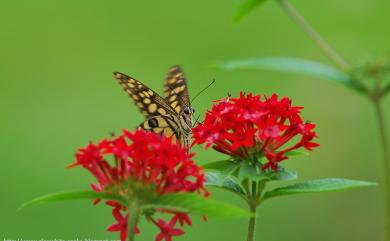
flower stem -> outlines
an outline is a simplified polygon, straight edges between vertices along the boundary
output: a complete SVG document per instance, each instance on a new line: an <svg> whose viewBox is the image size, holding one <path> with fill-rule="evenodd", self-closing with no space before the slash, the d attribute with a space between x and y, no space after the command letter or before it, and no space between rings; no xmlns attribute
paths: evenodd
<svg viewBox="0 0 390 241"><path fill-rule="evenodd" d="M383 163L385 179L384 189L385 193L386 225L385 223L386 240L390 241L390 205L389 207L390 199L390 158L388 150L389 144L386 133L386 128L384 118L383 109L381 103L381 99L386 93L390 91L390 84L381 91L379 83L377 80L376 92L373 97L373 101L378 122L379 134L382 147ZM350 68L349 64L320 36L304 18L287 0L277 0L280 6L295 24L301 28L319 47L332 61L336 63L341 70L348 71ZM363 88L368 96L371 94L364 88Z"/></svg>
<svg viewBox="0 0 390 241"><path fill-rule="evenodd" d="M286 0L277 0L280 6L292 21L304 31L320 48L324 53L344 71L348 70L350 67L348 63L325 41L311 26L297 10Z"/></svg>
<svg viewBox="0 0 390 241"><path fill-rule="evenodd" d="M257 204L252 202L251 203L247 203L249 204L249 208L250 212L252 215L249 220L248 228L247 241L253 241L255 240L255 236L256 220L256 214Z"/></svg>
<svg viewBox="0 0 390 241"><path fill-rule="evenodd" d="M251 185L251 190L248 198L248 202L249 210L251 215L249 220L247 237L247 241L254 241L255 239L256 218L256 213L259 202L258 191L260 194L263 190L258 190L258 183L252 180Z"/></svg>
<svg viewBox="0 0 390 241"><path fill-rule="evenodd" d="M390 205L389 207L390 199L390 161L389 154L387 148L389 146L386 134L386 130L383 111L380 98L374 100L374 103L376 114L378 121L379 133L381 141L383 156L383 163L385 179L384 187L385 195L386 222L385 224L386 238L387 241L390 241Z"/></svg>
<svg viewBox="0 0 390 241"><path fill-rule="evenodd" d="M140 212L139 207L137 202L132 202L128 207L129 216L127 229L128 233L128 236L127 240L130 241L134 241L135 239L135 228L139 218L139 214Z"/></svg>
<svg viewBox="0 0 390 241"><path fill-rule="evenodd" d="M390 82L383 90L381 94L383 96L389 92L390 90Z"/></svg>

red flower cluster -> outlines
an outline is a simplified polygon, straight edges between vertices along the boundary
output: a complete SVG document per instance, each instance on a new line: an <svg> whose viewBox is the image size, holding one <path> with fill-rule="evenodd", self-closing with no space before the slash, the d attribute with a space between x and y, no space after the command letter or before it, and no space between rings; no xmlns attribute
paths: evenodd
<svg viewBox="0 0 390 241"><path fill-rule="evenodd" d="M169 193L186 192L197 192L203 195L209 195L204 186L205 177L202 169L192 161L193 154L188 154L186 148L182 147L178 144L172 143L172 140L151 132L146 132L142 130L137 130L134 134L124 130L120 136L111 140L106 139L96 144L89 144L87 147L79 149L76 155L76 162L69 167L80 165L91 173L97 180L97 184L90 184L95 192L105 192L119 194L126 198L133 197L142 200ZM191 226L191 222L187 213L180 213L167 210L157 209L159 210L152 210L152 214L147 215L147 219L156 225L161 231L156 237L156 241L165 240L170 241L172 236L182 235L183 231L174 227L178 220L181 227L186 223ZM109 201L105 203L113 208L112 214L116 221L116 223L107 228L110 231L120 231L120 237L122 241L126 240L127 234L127 225L129 213L126 207L114 201ZM162 219L155 220L153 216L157 211L172 214L171 220L167 223ZM138 227L136 227L135 233L139 233Z"/></svg>
<svg viewBox="0 0 390 241"><path fill-rule="evenodd" d="M211 146L216 150L222 153L241 159L259 159L264 156L269 160L265 163L260 163L263 170L269 168L276 170L278 169L278 163L288 158L285 153L301 147L311 150L319 144L312 142L313 138L317 137L313 130L315 125L311 123L304 123L300 116L300 111L304 107L295 107L291 105L291 100L286 97L279 99L275 93L269 98L256 95L240 93L240 98L227 98L216 101L211 110L207 112L204 122L193 129L194 144L201 144L206 143L206 148Z"/></svg>

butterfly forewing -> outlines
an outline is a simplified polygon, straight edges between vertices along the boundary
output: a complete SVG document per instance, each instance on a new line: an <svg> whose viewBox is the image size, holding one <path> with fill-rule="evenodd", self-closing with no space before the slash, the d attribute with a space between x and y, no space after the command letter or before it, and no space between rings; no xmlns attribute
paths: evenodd
<svg viewBox="0 0 390 241"><path fill-rule="evenodd" d="M114 74L119 83L129 96L135 103L141 112L147 119L154 116L164 115L175 114L175 112L166 102L162 97L145 85L133 78L124 74L116 72Z"/></svg>

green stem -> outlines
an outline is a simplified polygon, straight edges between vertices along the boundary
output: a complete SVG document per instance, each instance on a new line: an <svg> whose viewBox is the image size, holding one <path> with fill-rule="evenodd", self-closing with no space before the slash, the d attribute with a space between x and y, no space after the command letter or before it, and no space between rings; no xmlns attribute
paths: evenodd
<svg viewBox="0 0 390 241"><path fill-rule="evenodd" d="M372 97L374 104L377 118L381 143L382 147L381 147L383 154L383 164L385 175L385 181L384 188L385 194L386 222L385 226L386 238L387 241L390 241L390 205L389 207L390 199L390 157L387 148L389 147L389 143L387 139L385 122L384 119L383 109L381 105L381 100L384 95L390 90L390 84L381 91L380 88L379 81L377 81L376 92L373 96L371 96L367 89L360 86L365 92L368 96ZM349 65L327 42L319 35L296 9L286 0L277 0L280 6L295 24L299 26L320 48L323 52L335 62L342 70L347 71L351 68Z"/></svg>
<svg viewBox="0 0 390 241"><path fill-rule="evenodd" d="M257 183L254 181L252 181L251 189L252 187L251 195L251 199L256 200L258 199L256 199L257 193Z"/></svg>
<svg viewBox="0 0 390 241"><path fill-rule="evenodd" d="M390 161L389 154L387 148L389 146L386 133L386 130L384 118L383 109L381 105L381 99L379 98L374 100L374 103L376 114L378 121L379 132L382 146L381 148L383 153L383 162L385 181L384 187L385 197L386 220L385 226L386 236L386 241L390 241L390 205L389 207L390 199Z"/></svg>
<svg viewBox="0 0 390 241"><path fill-rule="evenodd" d="M128 207L129 216L127 229L128 231L128 241L134 241L135 239L135 228L139 218L140 211L138 203L135 201L131 203L130 204Z"/></svg>
<svg viewBox="0 0 390 241"><path fill-rule="evenodd" d="M247 198L248 201L247 201L251 215L249 219L248 227L247 240L248 241L254 241L255 239L256 218L257 214L256 216L257 207L259 204L259 200L264 187L263 183L258 183L254 181L252 181L251 183L250 181L251 187L251 189Z"/></svg>
<svg viewBox="0 0 390 241"><path fill-rule="evenodd" d="M329 45L311 26L297 10L286 0L277 0L280 6L295 24L301 28L320 48L323 52L343 70L345 71L349 70L350 67L348 63Z"/></svg>
<svg viewBox="0 0 390 241"><path fill-rule="evenodd" d="M257 200L257 183L254 181L252 181L251 184L251 189L248 200L248 204L251 215L252 214L249 220L248 228L247 241L254 241L255 237L256 216Z"/></svg>
<svg viewBox="0 0 390 241"><path fill-rule="evenodd" d="M385 96L390 90L390 84L388 84L383 90L381 94L383 96Z"/></svg>
<svg viewBox="0 0 390 241"><path fill-rule="evenodd" d="M256 220L256 213L257 205L255 202L251 202L247 204L249 204L249 208L250 212L252 215L249 220L248 228L247 241L253 241L255 240L255 236Z"/></svg>

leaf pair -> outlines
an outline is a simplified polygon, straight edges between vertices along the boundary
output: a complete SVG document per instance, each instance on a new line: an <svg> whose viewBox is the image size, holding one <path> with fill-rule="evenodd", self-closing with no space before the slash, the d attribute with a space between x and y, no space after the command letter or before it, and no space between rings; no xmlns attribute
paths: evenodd
<svg viewBox="0 0 390 241"><path fill-rule="evenodd" d="M263 201L273 197L283 196L297 194L313 193L330 192L334 192L346 190L356 188L372 186L378 185L375 183L363 181L346 179L340 178L327 178L325 179L319 179L306 181L290 185L279 187L265 192L262 199ZM207 171L206 176L207 180L206 185L223 189L234 193L245 199L247 193L236 177L230 176L224 177L219 173L215 171ZM278 179L292 179L292 177L296 178L296 176L291 175L287 172L283 172Z"/></svg>
<svg viewBox="0 0 390 241"><path fill-rule="evenodd" d="M277 171L269 170L265 170L260 172L252 166L243 161L238 161L227 160L223 161L219 161L203 165L206 170L207 187L208 186L219 188L234 193L247 201L250 194L244 186L245 180L253 181L260 184L272 181L282 180L284 181L296 179L298 176L296 172L292 172L281 168ZM327 178L325 179L310 180L269 190L265 190L261 198L261 201L268 200L269 198L288 195L309 193L332 192L341 191L355 188L373 186L378 184L364 181L339 178ZM298 153L291 153L291 155L298 155Z"/></svg>
<svg viewBox="0 0 390 241"><path fill-rule="evenodd" d="M196 194L182 193L177 194L169 194L160 196L142 205L141 209L161 208L173 211L193 213L201 215L206 215L211 217L230 218L236 218L249 217L249 213L239 208L210 198L206 198ZM113 194L108 194L100 192L99 193L91 191L70 191L66 192L59 192L46 195L36 198L20 206L18 210L20 210L31 205L48 203L53 202L69 200L86 199L92 199L113 200L119 202L124 206L128 206L125 199L119 195Z"/></svg>

